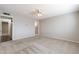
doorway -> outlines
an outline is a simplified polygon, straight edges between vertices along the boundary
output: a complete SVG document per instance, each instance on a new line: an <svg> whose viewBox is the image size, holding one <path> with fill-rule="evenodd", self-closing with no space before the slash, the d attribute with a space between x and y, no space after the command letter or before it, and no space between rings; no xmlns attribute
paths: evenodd
<svg viewBox="0 0 79 59"><path fill-rule="evenodd" d="M10 19L6 19L2 18L1 23L2 34L1 37L1 42L4 42L12 40L12 20Z"/></svg>

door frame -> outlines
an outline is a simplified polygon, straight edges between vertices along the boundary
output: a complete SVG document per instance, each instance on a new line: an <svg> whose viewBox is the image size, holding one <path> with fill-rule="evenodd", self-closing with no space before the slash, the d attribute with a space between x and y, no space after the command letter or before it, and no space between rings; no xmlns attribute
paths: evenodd
<svg viewBox="0 0 79 59"><path fill-rule="evenodd" d="M13 33L12 35L13 31L13 18L12 17L0 16L1 19L7 19L11 20L11 22L10 26L11 24L10 29L10 39L13 40Z"/></svg>

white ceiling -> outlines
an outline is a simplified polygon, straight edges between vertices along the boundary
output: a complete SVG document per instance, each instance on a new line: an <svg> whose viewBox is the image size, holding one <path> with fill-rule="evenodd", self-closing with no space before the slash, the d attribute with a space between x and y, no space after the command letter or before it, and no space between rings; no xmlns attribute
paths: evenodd
<svg viewBox="0 0 79 59"><path fill-rule="evenodd" d="M39 17L38 18L38 19L43 19L50 17L61 15L67 13L78 11L78 5L59 5L55 4L57 5L53 4L1 4L0 6L0 10L4 10L4 12L9 12L11 15L11 13L16 14L22 15L29 18L36 18L37 20L37 18L38 17L35 17L31 14L32 10L37 9L41 9L41 10L43 14L43 16Z"/></svg>

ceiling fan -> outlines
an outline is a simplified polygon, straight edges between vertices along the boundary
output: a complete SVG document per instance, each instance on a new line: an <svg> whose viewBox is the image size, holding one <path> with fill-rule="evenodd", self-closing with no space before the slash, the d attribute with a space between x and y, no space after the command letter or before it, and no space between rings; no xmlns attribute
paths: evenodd
<svg viewBox="0 0 79 59"><path fill-rule="evenodd" d="M42 16L42 12L41 9L34 9L32 12L33 17L34 16L38 16L38 17Z"/></svg>

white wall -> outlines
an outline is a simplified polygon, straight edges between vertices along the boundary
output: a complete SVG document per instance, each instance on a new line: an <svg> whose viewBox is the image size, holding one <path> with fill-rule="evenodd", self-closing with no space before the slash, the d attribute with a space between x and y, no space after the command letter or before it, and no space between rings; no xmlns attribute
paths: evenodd
<svg viewBox="0 0 79 59"><path fill-rule="evenodd" d="M2 29L1 18L0 20L0 35L1 37Z"/></svg>
<svg viewBox="0 0 79 59"><path fill-rule="evenodd" d="M30 19L29 19L26 17L19 15L14 15L13 18L13 40L24 38L35 36L35 32L34 21L36 20Z"/></svg>
<svg viewBox="0 0 79 59"><path fill-rule="evenodd" d="M55 38L65 40L76 42L78 42L79 44L79 12L74 12L76 13L72 13L59 16L46 19L40 21L40 28L41 26L40 31L40 35L45 36L51 38Z"/></svg>
<svg viewBox="0 0 79 59"><path fill-rule="evenodd" d="M0 18L0 37L2 34L2 22ZM2 11L3 10L0 10L0 16ZM1 36L0 39L1 41Z"/></svg>
<svg viewBox="0 0 79 59"><path fill-rule="evenodd" d="M12 15L13 17L13 22L12 26L13 24L12 31L12 36L13 40L22 39L22 38L26 38L30 37L35 36L35 32L34 21L36 20L30 19L29 19L26 17L19 15ZM7 20L7 19L6 18L6 20ZM0 28L1 28L1 27L0 26Z"/></svg>
<svg viewBox="0 0 79 59"><path fill-rule="evenodd" d="M21 39L22 38L26 38L30 37L35 36L35 30L34 21L36 20L32 19L29 19L27 16L26 14L26 16L20 15L16 13L15 14L11 12L9 12L10 14L12 15L7 17L12 17L13 19L13 30L12 28L13 32L12 30L13 33L12 34L13 40ZM0 10L0 16L3 16L3 14L1 13L6 12L8 11L2 10Z"/></svg>
<svg viewBox="0 0 79 59"><path fill-rule="evenodd" d="M0 21L0 43L1 41L2 29L1 18Z"/></svg>
<svg viewBox="0 0 79 59"><path fill-rule="evenodd" d="M13 40L21 39L22 38L26 38L30 37L35 36L35 30L34 21L36 20L32 19L29 19L27 16L26 14L26 16L20 15L16 13L15 14L11 12L9 12L10 14L12 15L7 17L12 17L13 19L13 30L12 28L13 32L12 30L13 33L12 34ZM6 12L8 11L2 10L0 10L0 16L4 16L1 14L5 11Z"/></svg>

